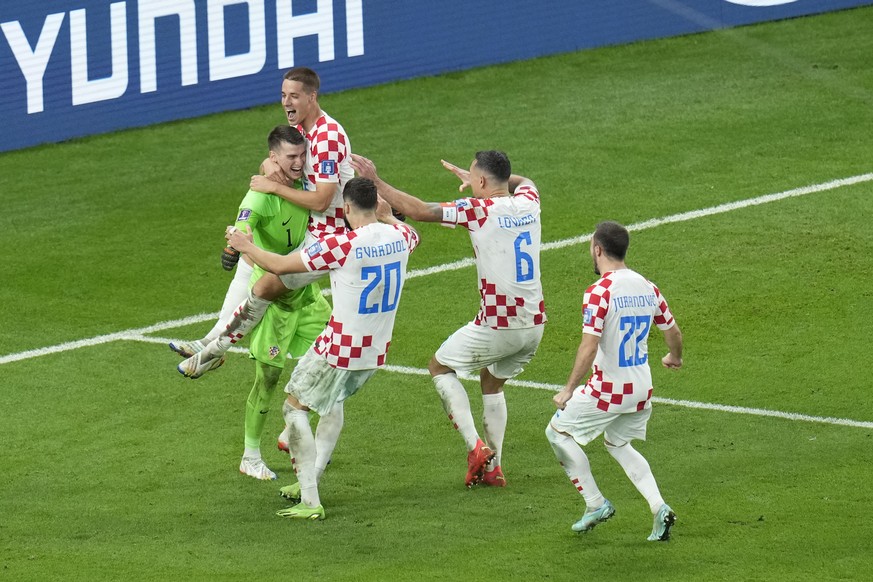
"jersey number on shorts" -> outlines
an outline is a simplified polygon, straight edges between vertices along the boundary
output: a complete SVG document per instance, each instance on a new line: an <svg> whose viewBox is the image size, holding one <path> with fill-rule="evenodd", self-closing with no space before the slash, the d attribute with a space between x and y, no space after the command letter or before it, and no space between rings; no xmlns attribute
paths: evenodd
<svg viewBox="0 0 873 582"><path fill-rule="evenodd" d="M401 263L397 261L383 265L364 266L361 271L362 281L370 281L361 293L358 314L369 314L381 312L389 312L396 309L402 284ZM379 288L381 283L381 299L378 295L371 300L370 295Z"/></svg>
<svg viewBox="0 0 873 582"><path fill-rule="evenodd" d="M651 316L647 315L638 315L636 316L624 316L620 318L619 323L620 329L624 334L621 341L619 349L619 367L629 367L642 365L647 362L648 354L641 354L639 350L641 344L645 341L648 334L651 323ZM632 351L632 355L627 355L628 347Z"/></svg>
<svg viewBox="0 0 873 582"><path fill-rule="evenodd" d="M514 241L516 272L516 278L517 282L522 282L534 279L534 263L531 255L521 250L522 241L528 245L532 244L531 236L529 231L524 231L519 234Z"/></svg>

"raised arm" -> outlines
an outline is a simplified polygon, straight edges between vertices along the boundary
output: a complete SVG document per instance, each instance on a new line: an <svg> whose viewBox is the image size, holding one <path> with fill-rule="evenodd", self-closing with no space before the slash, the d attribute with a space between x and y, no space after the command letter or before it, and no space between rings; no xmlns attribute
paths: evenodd
<svg viewBox="0 0 873 582"><path fill-rule="evenodd" d="M268 271L276 274L299 273L307 271L299 252L293 252L287 255L282 255L264 250L254 244L251 230L246 224L246 233L230 225L227 229L225 237L231 247L247 255L258 265Z"/></svg>
<svg viewBox="0 0 873 582"><path fill-rule="evenodd" d="M378 193L392 207L399 212L416 221L429 222L440 222L443 216L441 204L425 202L416 197L401 191L387 183L378 176L375 166L372 161L362 156L353 154L351 163L358 175L371 179L375 183Z"/></svg>

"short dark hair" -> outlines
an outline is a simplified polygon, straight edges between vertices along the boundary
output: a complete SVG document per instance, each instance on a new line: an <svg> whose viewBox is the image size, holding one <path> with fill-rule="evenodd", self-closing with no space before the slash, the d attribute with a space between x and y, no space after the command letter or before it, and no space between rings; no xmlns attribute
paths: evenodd
<svg viewBox="0 0 873 582"><path fill-rule="evenodd" d="M280 143L286 142L295 145L304 145L305 141L303 136L297 129L286 124L275 127L270 133L267 140L268 146L271 151L277 150Z"/></svg>
<svg viewBox="0 0 873 582"><path fill-rule="evenodd" d="M612 221L605 221L597 224L595 232L593 236L594 243L602 248L605 254L612 259L624 261L629 244L629 233L627 229L619 223Z"/></svg>
<svg viewBox="0 0 873 582"><path fill-rule="evenodd" d="M360 177L355 177L348 181L344 187L343 192L343 200L362 210L367 211L376 209L378 200L376 184L368 178Z"/></svg>
<svg viewBox="0 0 873 582"><path fill-rule="evenodd" d="M475 157L476 163L479 169L502 182L507 182L511 175L511 164L509 158L504 152L495 150L488 150L476 152Z"/></svg>
<svg viewBox="0 0 873 582"><path fill-rule="evenodd" d="M318 92L320 87L320 80L318 74L313 70L307 67L296 67L287 71L284 75L284 80L296 81L301 83L306 92Z"/></svg>

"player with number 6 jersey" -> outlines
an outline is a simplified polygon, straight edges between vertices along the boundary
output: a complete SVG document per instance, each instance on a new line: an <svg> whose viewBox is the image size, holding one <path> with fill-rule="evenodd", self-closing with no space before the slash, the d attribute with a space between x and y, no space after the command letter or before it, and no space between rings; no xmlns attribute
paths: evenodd
<svg viewBox="0 0 873 582"><path fill-rule="evenodd" d="M507 409L502 387L507 380L519 374L534 355L541 340L546 317L540 275L540 253L541 231L539 193L531 179L512 174L510 161L502 151L478 151L468 171L443 161L443 165L461 180L461 192L469 186L473 196L445 203L427 203L391 186L379 178L372 161L353 154L352 165L358 173L375 181L380 194L398 211L415 220L437 222L452 229L460 225L469 232L476 261L480 296L480 310L474 320L456 331L439 348L430 363L429 370L448 417L464 439L467 449L466 487L479 483L503 488L506 482L501 466L501 455L507 420ZM467 393L457 377L456 370L479 372L483 402L484 442L476 430Z"/></svg>

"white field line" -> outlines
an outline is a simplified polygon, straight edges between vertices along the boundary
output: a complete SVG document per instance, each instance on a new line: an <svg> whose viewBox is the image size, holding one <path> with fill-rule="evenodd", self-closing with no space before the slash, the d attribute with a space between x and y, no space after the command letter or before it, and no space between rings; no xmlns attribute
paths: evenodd
<svg viewBox="0 0 873 582"><path fill-rule="evenodd" d="M676 214L627 225L629 231L640 231L662 225L687 221L786 199L835 189L856 184L873 181L873 172L803 187L683 213ZM0 356L0 365L46 355L122 340L130 340L162 343L168 340L160 338L148 338L145 334L202 322L217 317L217 313L204 313L176 320L162 322L149 326L41 348ZM873 428L873 423L835 418L814 417L798 414L687 401L654 398L653 401L689 407L825 423L868 428ZM473 259L468 258L453 262L408 272L407 279L459 269L474 265ZM543 251L561 248L590 241L592 233L542 244ZM560 389L552 385L521 381L510 381L510 385L552 390ZM428 374L425 370L387 366L385 370L403 373ZM238 348L233 351L246 352Z"/></svg>
<svg viewBox="0 0 873 582"><path fill-rule="evenodd" d="M657 397L653 397L652 402L657 403L695 409L778 418L787 420L836 425L860 428L873 429L873 422L831 417L822 417L756 408L751 408ZM509 380L506 385L556 392L562 389L563 385L545 383L521 380ZM427 369L403 366L385 365L382 369L386 372L420 376L431 376ZM142 335L138 336L130 335L120 339L139 341L158 344L167 344L174 339ZM457 375L464 380L477 381L479 375L462 372ZM248 354L248 349L234 347L229 351Z"/></svg>

